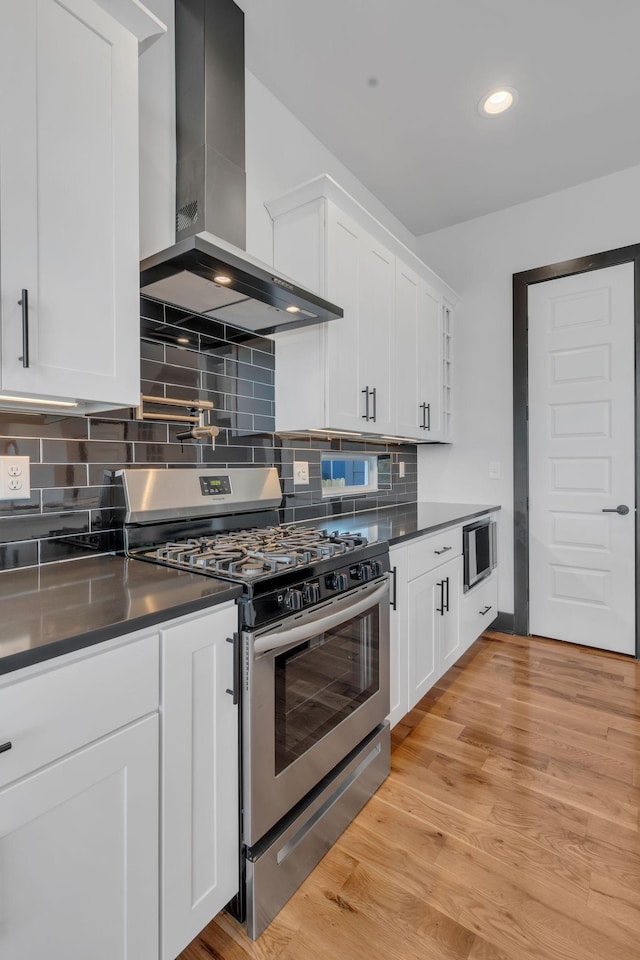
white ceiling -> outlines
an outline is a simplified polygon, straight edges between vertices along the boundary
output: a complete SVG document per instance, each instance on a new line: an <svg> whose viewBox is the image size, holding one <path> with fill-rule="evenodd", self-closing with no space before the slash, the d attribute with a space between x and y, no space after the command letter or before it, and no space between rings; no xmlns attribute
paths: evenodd
<svg viewBox="0 0 640 960"><path fill-rule="evenodd" d="M246 65L416 236L570 186L640 163L640 0L237 0L246 15ZM483 94L502 84L517 88L521 99L514 110L493 120L481 119L476 105Z"/></svg>

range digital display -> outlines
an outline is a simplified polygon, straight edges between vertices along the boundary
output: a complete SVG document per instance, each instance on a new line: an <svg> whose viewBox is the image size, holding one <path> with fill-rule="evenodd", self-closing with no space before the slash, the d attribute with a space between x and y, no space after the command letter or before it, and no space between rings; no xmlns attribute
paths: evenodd
<svg viewBox="0 0 640 960"><path fill-rule="evenodd" d="M231 494L231 486L229 476L200 476L201 493L205 496L218 496Z"/></svg>

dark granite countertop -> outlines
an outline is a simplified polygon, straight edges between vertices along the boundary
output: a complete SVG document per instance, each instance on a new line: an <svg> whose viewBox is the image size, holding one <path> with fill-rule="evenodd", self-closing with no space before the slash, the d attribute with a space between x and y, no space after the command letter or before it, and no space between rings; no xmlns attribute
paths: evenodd
<svg viewBox="0 0 640 960"><path fill-rule="evenodd" d="M342 533L350 531L359 532L370 541L387 541L392 545L443 529L449 526L465 522L489 512L500 510L500 505L424 502L415 502L363 512L347 514L325 518L300 524L306 526L312 526Z"/></svg>
<svg viewBox="0 0 640 960"><path fill-rule="evenodd" d="M0 629L0 675L5 673L227 601L235 599L242 591L241 586L229 582L117 556L101 556L9 571L0 573L1 620Z"/></svg>

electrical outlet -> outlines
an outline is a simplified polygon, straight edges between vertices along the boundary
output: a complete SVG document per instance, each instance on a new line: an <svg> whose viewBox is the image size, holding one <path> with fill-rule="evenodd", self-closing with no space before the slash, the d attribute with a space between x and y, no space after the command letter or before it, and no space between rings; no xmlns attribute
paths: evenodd
<svg viewBox="0 0 640 960"><path fill-rule="evenodd" d="M305 461L294 461L294 485L309 485L309 464Z"/></svg>
<svg viewBox="0 0 640 960"><path fill-rule="evenodd" d="M496 461L490 461L489 464L488 476L492 479L501 479L501 466L500 462Z"/></svg>
<svg viewBox="0 0 640 960"><path fill-rule="evenodd" d="M30 499L31 495L30 480L30 460L28 456L0 456L0 500L9 500Z"/></svg>
<svg viewBox="0 0 640 960"><path fill-rule="evenodd" d="M403 461L399 461L399 478L401 479L405 477L405 462Z"/></svg>

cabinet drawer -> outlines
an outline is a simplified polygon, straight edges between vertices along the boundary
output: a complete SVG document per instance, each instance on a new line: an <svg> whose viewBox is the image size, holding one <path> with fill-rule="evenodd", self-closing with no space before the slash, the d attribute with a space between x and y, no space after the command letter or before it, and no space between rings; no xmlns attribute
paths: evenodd
<svg viewBox="0 0 640 960"><path fill-rule="evenodd" d="M410 544L408 548L408 576L411 581L421 575L454 558L462 553L462 527L458 526L449 528L437 534L421 539Z"/></svg>
<svg viewBox="0 0 640 960"><path fill-rule="evenodd" d="M482 582L464 596L462 604L461 629L462 649L466 650L496 618L498 613L497 604L497 576L495 573Z"/></svg>
<svg viewBox="0 0 640 960"><path fill-rule="evenodd" d="M157 710L159 703L159 642L157 633L123 646L67 663L3 686L0 690L0 746L10 741L11 749L0 753L0 787L17 779L105 735L146 714Z"/></svg>

